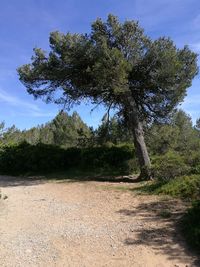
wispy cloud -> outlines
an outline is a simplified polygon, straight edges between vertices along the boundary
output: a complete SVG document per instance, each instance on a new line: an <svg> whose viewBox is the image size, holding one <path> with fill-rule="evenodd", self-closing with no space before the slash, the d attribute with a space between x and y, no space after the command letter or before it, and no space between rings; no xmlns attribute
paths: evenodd
<svg viewBox="0 0 200 267"><path fill-rule="evenodd" d="M193 19L192 24L192 26L194 30L199 30L200 28L200 14L199 14Z"/></svg>
<svg viewBox="0 0 200 267"><path fill-rule="evenodd" d="M188 107L196 105L200 105L200 94L194 94L196 95L188 96L186 97L182 105L185 107Z"/></svg>
<svg viewBox="0 0 200 267"><path fill-rule="evenodd" d="M193 43L189 45L191 49L198 53L200 52L200 40L199 42Z"/></svg>
<svg viewBox="0 0 200 267"><path fill-rule="evenodd" d="M15 115L16 113L21 116L42 117L50 117L55 116L55 112L48 112L43 110L37 105L26 101L10 94L5 91L6 90L0 89L0 102L3 102L12 107L17 108L16 110L15 108Z"/></svg>
<svg viewBox="0 0 200 267"><path fill-rule="evenodd" d="M29 109L33 111L38 112L40 111L39 107L36 105L23 100L15 96L13 96L9 94L5 91L2 89L0 89L0 101L3 101L12 106Z"/></svg>
<svg viewBox="0 0 200 267"><path fill-rule="evenodd" d="M157 0L152 1L150 0L134 0L133 2L132 0L132 5L130 5L130 1L121 1L121 5L122 11L120 11L120 13L124 12L126 17L128 15L127 14L133 18L139 19L139 20L145 28L151 31L156 31L161 28L163 29L164 25L166 31L166 24L168 24L168 28L172 27L172 22L176 21L180 19L187 14L189 6L190 3L195 1L196 0L191 0L191 2L187 0L161 0L163 1ZM122 7L126 4L123 2L127 2L127 4L126 9ZM175 26L173 23L173 27ZM129 7L132 6L132 8Z"/></svg>
<svg viewBox="0 0 200 267"><path fill-rule="evenodd" d="M19 113L19 115L23 117L28 117L26 116L31 117L29 116L37 118L48 117L54 117L56 114L56 112L51 112L41 111L37 112L33 111L30 111L30 113Z"/></svg>
<svg viewBox="0 0 200 267"><path fill-rule="evenodd" d="M196 119L200 117L200 108L199 110L200 102L200 94L195 94L193 95L187 96L184 101L180 106L192 117L193 123L195 123Z"/></svg>

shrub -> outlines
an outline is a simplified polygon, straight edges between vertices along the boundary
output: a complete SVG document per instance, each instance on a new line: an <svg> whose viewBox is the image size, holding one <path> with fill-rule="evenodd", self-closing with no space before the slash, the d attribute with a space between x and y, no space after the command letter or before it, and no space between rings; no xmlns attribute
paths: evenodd
<svg viewBox="0 0 200 267"><path fill-rule="evenodd" d="M152 170L154 177L160 180L164 181L168 181L178 176L184 175L190 173L191 170L189 166L187 165L186 164L183 157L176 152L172 151L170 151L165 154L160 156L158 156L153 158Z"/></svg>
<svg viewBox="0 0 200 267"><path fill-rule="evenodd" d="M40 143L36 145L31 145L25 142L17 145L13 145L5 146L0 148L0 172L13 174L29 172L49 171L56 170L66 170L70 168L76 167L77 168L92 169L96 168L111 169L115 168L115 170L120 171L129 171L128 164L127 164L130 160L134 159L134 150L133 146L129 145L117 146L112 146L85 148L72 148L64 149L57 146L44 144Z"/></svg>
<svg viewBox="0 0 200 267"><path fill-rule="evenodd" d="M5 146L1 149L0 156L0 171L8 173L20 173L32 171L36 171L40 170L45 171L52 169L58 169L63 167L65 163L64 160L64 149L55 146L42 144L32 145L25 142L16 145Z"/></svg>
<svg viewBox="0 0 200 267"><path fill-rule="evenodd" d="M82 161L81 163L83 168L92 168L101 167L106 169L111 168L116 168L119 170L123 170L127 168L125 167L128 167L127 163L129 160L134 158L134 150L133 146L129 145L118 146L112 145L114 146L105 146L97 147L82 149Z"/></svg>
<svg viewBox="0 0 200 267"><path fill-rule="evenodd" d="M170 195L174 197L188 198L192 199L196 199L200 198L200 175L188 175L190 176L185 176L176 178L173 180L169 181L169 182L164 184L157 188L156 189L156 193L160 194L165 194Z"/></svg>
<svg viewBox="0 0 200 267"><path fill-rule="evenodd" d="M200 249L200 201L197 201L193 203L192 208L190 208L184 216L182 221L183 231L184 234L186 239L191 246L195 248Z"/></svg>
<svg viewBox="0 0 200 267"><path fill-rule="evenodd" d="M186 155L184 155L185 160L186 164L190 166L191 168L191 173L196 174L200 174L200 153L197 149L197 151L188 151Z"/></svg>

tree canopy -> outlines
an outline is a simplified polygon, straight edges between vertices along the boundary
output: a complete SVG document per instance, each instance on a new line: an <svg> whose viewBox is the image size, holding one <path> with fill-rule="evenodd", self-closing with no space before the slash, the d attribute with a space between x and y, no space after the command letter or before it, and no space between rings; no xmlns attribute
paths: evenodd
<svg viewBox="0 0 200 267"><path fill-rule="evenodd" d="M30 144L34 145L39 143L55 145L63 147L81 147L86 145L88 140L91 136L91 131L87 125L83 122L81 118L77 112L73 112L71 116L64 112L59 112L53 120L43 125L39 125L28 130L21 131L15 127L15 125L11 126L6 129L4 123L0 123L0 144L15 144L26 141Z"/></svg>
<svg viewBox="0 0 200 267"><path fill-rule="evenodd" d="M121 24L115 16L109 15L106 23L98 18L92 25L91 34L73 34L69 33L65 34L54 32L50 34L50 46L51 50L48 55L43 50L36 48L34 50L35 54L32 58L32 63L24 65L18 69L21 81L25 84L29 93L34 95L34 97L43 97L47 102L52 101L56 103L62 103L69 106L80 101L84 98L89 98L95 103L102 103L119 107L123 106L126 101L127 94L131 94L134 98L142 115L150 117L156 117L164 116L176 106L184 97L187 89L191 84L192 79L197 73L197 55L186 46L182 49L178 49L170 38L162 37L154 41L145 35L143 29L139 26L138 22L132 21L126 21ZM58 88L61 90L61 95L56 93Z"/></svg>

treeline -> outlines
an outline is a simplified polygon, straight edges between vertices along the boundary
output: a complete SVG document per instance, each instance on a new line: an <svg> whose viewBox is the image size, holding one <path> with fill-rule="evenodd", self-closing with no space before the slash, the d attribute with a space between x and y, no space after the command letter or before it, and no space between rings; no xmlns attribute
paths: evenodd
<svg viewBox="0 0 200 267"><path fill-rule="evenodd" d="M1 123L0 128L0 134L1 132L0 140L0 144L15 144L20 143L25 141L30 144L34 145L39 143L48 144L66 147L77 146L81 146L83 142L89 138L91 134L90 128L84 123L76 111L71 116L64 112L60 112L53 120L48 123L34 127L28 130L23 130L21 131L14 125L8 128L6 128L4 123Z"/></svg>
<svg viewBox="0 0 200 267"><path fill-rule="evenodd" d="M84 147L100 145L110 142L114 144L118 144L124 142L132 142L129 134L121 122L117 119L112 117L109 123L105 117L102 122L102 123L95 131L92 127L88 127L82 120L78 113L74 112L71 116L64 112L59 112L59 114L51 121L45 124L34 127L28 130L20 130L14 125L8 128L7 129L4 122L0 123L0 145L18 144L25 141L26 142L33 145L40 143L52 145L60 146L64 148L73 147Z"/></svg>
<svg viewBox="0 0 200 267"><path fill-rule="evenodd" d="M193 126L191 118L184 111L180 110L175 112L171 118L166 122L162 124L155 123L146 129L146 138L147 142L150 152L152 160L154 172L154 176L159 179L165 180L169 180L175 177L188 174L200 174L200 124L198 119L195 126Z"/></svg>
<svg viewBox="0 0 200 267"><path fill-rule="evenodd" d="M26 142L31 145L43 144L57 146L63 148L68 148L72 147L81 148L85 148L103 146L108 146L127 144L133 144L132 138L123 121L115 117L111 118L108 122L106 116L103 120L101 125L96 129L87 126L82 120L78 113L74 112L71 116L64 112L60 112L51 122L26 130L20 130L13 126L7 129L4 123L0 123L0 146L11 146ZM169 179L183 174L194 173L200 173L200 121L199 119L194 127L191 118L183 110L178 110L169 118L163 122L144 125L145 138L153 164L153 170L158 178Z"/></svg>
<svg viewBox="0 0 200 267"><path fill-rule="evenodd" d="M137 162L135 156L134 147L130 138L127 132L120 121L115 118L111 118L109 122L104 118L101 125L95 130L84 123L78 113L74 112L71 116L64 112L59 112L59 114L51 121L43 125L26 130L21 131L14 126L6 129L5 124L1 122L0 149L0 173L18 174L38 172L59 171L68 170L72 168L83 170L94 170L111 171L114 173L129 173L132 171L137 171Z"/></svg>

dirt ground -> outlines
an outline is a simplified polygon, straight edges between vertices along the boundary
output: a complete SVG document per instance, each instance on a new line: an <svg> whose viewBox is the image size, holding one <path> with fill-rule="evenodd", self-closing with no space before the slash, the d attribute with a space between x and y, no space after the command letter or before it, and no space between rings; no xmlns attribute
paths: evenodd
<svg viewBox="0 0 200 267"><path fill-rule="evenodd" d="M200 266L199 259L188 250L179 232L177 221L184 209L183 205L178 201L152 196L141 196L129 190L119 190L118 186L125 186L132 188L137 185L122 183L97 182L93 181L86 182L74 181L54 181L50 182L30 179L26 181L10 177L0 176L0 188L9 198L0 201L0 267L37 267L42 266L71 267L104 266L123 267L187 267ZM167 209L172 214L169 219L162 215Z"/></svg>

